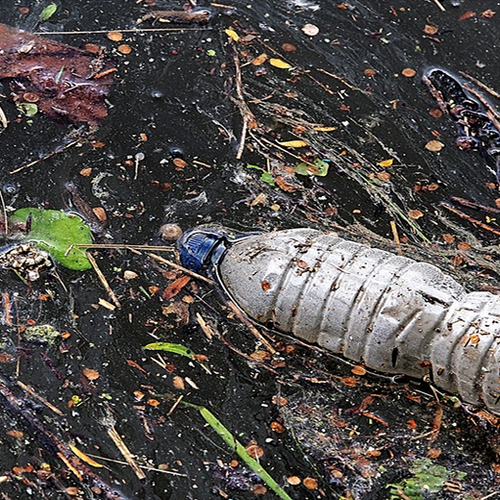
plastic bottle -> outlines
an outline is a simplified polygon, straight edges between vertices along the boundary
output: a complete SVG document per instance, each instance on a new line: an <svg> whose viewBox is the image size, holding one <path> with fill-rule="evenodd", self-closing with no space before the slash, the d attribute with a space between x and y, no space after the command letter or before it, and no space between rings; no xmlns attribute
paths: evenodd
<svg viewBox="0 0 500 500"><path fill-rule="evenodd" d="M187 232L178 243L183 265L195 271L206 271L218 280L230 298L252 319L309 342L315 343L375 370L421 378L427 375L436 386L450 393L459 395L465 402L483 406L500 416L499 344L500 338L500 297L487 292L467 292L458 283L435 266L345 240L333 235L310 229L295 229L233 238L226 232L214 228Z"/></svg>

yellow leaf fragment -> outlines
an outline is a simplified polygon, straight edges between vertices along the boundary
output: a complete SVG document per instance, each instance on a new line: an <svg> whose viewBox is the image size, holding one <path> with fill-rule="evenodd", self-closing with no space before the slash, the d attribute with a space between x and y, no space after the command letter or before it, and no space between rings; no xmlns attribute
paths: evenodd
<svg viewBox="0 0 500 500"><path fill-rule="evenodd" d="M268 58L267 54L265 53L263 53L258 56L252 61L252 65L257 66L258 66L264 63Z"/></svg>
<svg viewBox="0 0 500 500"><path fill-rule="evenodd" d="M394 160L392 159L389 159L381 161L376 165L383 167L390 167L393 163Z"/></svg>
<svg viewBox="0 0 500 500"><path fill-rule="evenodd" d="M308 144L306 141L302 140L293 140L289 141L281 142L279 144L282 146L294 148L299 148L308 146Z"/></svg>
<svg viewBox="0 0 500 500"><path fill-rule="evenodd" d="M240 38L240 37L233 29L229 28L230 29L226 29L225 32L230 38L236 42L238 42Z"/></svg>
<svg viewBox="0 0 500 500"><path fill-rule="evenodd" d="M71 444L69 444L69 446L71 450L76 456L89 465L90 465L97 468L101 468L104 466L103 465L97 462L88 456L80 450L75 446Z"/></svg>
<svg viewBox="0 0 500 500"><path fill-rule="evenodd" d="M338 127L332 126L318 126L313 128L314 131L324 132L328 132L333 131L338 129Z"/></svg>
<svg viewBox="0 0 500 500"><path fill-rule="evenodd" d="M288 63L280 59L272 58L269 61L272 66L282 69L290 69L292 66Z"/></svg>

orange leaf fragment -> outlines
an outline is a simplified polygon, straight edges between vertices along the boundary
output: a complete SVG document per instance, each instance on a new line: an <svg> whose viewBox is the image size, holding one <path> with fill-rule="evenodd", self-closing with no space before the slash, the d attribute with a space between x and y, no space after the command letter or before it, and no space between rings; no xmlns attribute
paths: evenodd
<svg viewBox="0 0 500 500"><path fill-rule="evenodd" d="M417 424L415 420L413 419L409 419L407 422L407 427L410 429L415 429L417 428Z"/></svg>
<svg viewBox="0 0 500 500"><path fill-rule="evenodd" d="M383 171L384 172L378 172L376 175L378 179L385 182L390 180L391 176L391 174L387 172Z"/></svg>
<svg viewBox="0 0 500 500"><path fill-rule="evenodd" d="M496 11L490 10L492 9L487 9L481 13L481 17L486 19L491 18L496 14Z"/></svg>
<svg viewBox="0 0 500 500"><path fill-rule="evenodd" d="M257 66L262 65L268 58L267 54L265 53L263 53L258 56L252 61L252 65Z"/></svg>
<svg viewBox="0 0 500 500"><path fill-rule="evenodd" d="M156 407L160 405L160 402L157 400L152 398L147 400L147 404L153 407Z"/></svg>
<svg viewBox="0 0 500 500"><path fill-rule="evenodd" d="M303 483L306 488L310 490L316 490L318 487L318 482L316 479L309 477L307 477L303 479Z"/></svg>
<svg viewBox="0 0 500 500"><path fill-rule="evenodd" d="M301 479L297 476L291 476L287 478L287 482L292 485L298 485L301 483Z"/></svg>
<svg viewBox="0 0 500 500"><path fill-rule="evenodd" d="M345 377L340 381L345 385L351 387L353 387L357 385L357 379L354 377Z"/></svg>
<svg viewBox="0 0 500 500"><path fill-rule="evenodd" d="M86 378L91 381L98 379L100 377L100 373L96 370L94 370L86 367L83 369L83 373Z"/></svg>
<svg viewBox="0 0 500 500"><path fill-rule="evenodd" d="M468 11L466 12L460 16L459 15L458 21L461 21L470 19L476 16L476 12L472 11Z"/></svg>
<svg viewBox="0 0 500 500"><path fill-rule="evenodd" d="M282 49L286 52L292 52L296 50L296 47L292 44L288 43L284 43L283 45L282 43Z"/></svg>
<svg viewBox="0 0 500 500"><path fill-rule="evenodd" d="M444 146L445 145L441 142L437 140L430 140L425 146L426 149L432 152L438 152L442 150Z"/></svg>
<svg viewBox="0 0 500 500"><path fill-rule="evenodd" d="M360 365L355 365L351 370L351 372L355 375L362 376L366 374L366 369L364 366Z"/></svg>
<svg viewBox="0 0 500 500"><path fill-rule="evenodd" d="M258 445L256 441L252 440L244 447L250 456L256 459L261 458L264 454L264 450Z"/></svg>
<svg viewBox="0 0 500 500"><path fill-rule="evenodd" d="M90 167L88 167L81 170L80 170L79 174L84 177L88 177L90 176L92 172L92 168Z"/></svg>
<svg viewBox="0 0 500 500"><path fill-rule="evenodd" d="M471 245L467 242L462 241L457 244L457 248L462 251L467 251L471 249Z"/></svg>
<svg viewBox="0 0 500 500"><path fill-rule="evenodd" d="M453 244L455 240L455 238L453 235L446 233L445 233L441 235L442 239L448 244Z"/></svg>
<svg viewBox="0 0 500 500"><path fill-rule="evenodd" d="M271 430L279 434L283 433L285 430L284 426L280 423L276 421L272 421L270 425Z"/></svg>
<svg viewBox="0 0 500 500"><path fill-rule="evenodd" d="M420 218L424 216L423 212L417 209L413 210L409 210L408 215L411 219L415 219L415 220Z"/></svg>
<svg viewBox="0 0 500 500"><path fill-rule="evenodd" d="M190 282L191 278L190 276L182 276L177 279L169 285L168 285L163 294L163 300L169 300L174 297Z"/></svg>
<svg viewBox="0 0 500 500"><path fill-rule="evenodd" d="M369 77L372 77L376 75L377 73L376 71L370 68L368 68L364 70L364 74Z"/></svg>
<svg viewBox="0 0 500 500"><path fill-rule="evenodd" d="M271 288L271 285L266 281L262 281L261 284L262 290L267 291Z"/></svg>
<svg viewBox="0 0 500 500"><path fill-rule="evenodd" d="M130 54L132 52L132 48L127 44L122 44L118 46L118 51L123 54L126 55Z"/></svg>
<svg viewBox="0 0 500 500"><path fill-rule="evenodd" d="M435 35L437 32L438 34L439 29L436 25L432 25L426 24L424 28L424 32L428 35Z"/></svg>
<svg viewBox="0 0 500 500"><path fill-rule="evenodd" d="M186 161L181 158L174 158L173 160L173 164L177 167L180 168L184 168L189 165L188 164Z"/></svg>
<svg viewBox="0 0 500 500"><path fill-rule="evenodd" d="M414 69L408 68L406 68L402 70L403 77L404 76L408 78L412 78L411 77L415 76L416 72Z"/></svg>
<svg viewBox="0 0 500 500"><path fill-rule="evenodd" d="M280 59L272 58L269 61L271 65L277 68L282 69L290 69L292 66L288 63Z"/></svg>
<svg viewBox="0 0 500 500"><path fill-rule="evenodd" d="M122 40L123 39L123 35L121 32L115 31L111 31L107 33L107 37L109 40L117 42Z"/></svg>

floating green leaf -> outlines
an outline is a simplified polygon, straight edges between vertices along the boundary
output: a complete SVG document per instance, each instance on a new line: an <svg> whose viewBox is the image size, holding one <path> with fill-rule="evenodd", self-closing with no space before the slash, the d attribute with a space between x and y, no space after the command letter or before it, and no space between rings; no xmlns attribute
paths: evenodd
<svg viewBox="0 0 500 500"><path fill-rule="evenodd" d="M17 103L17 107L20 112L27 117L31 117L35 116L38 112L38 108L37 104L33 103L29 103L25 102L27 103Z"/></svg>
<svg viewBox="0 0 500 500"><path fill-rule="evenodd" d="M443 466L434 463L427 457L422 459L416 459L410 470L415 476L405 479L401 483L388 485L391 489L391 500L400 499L402 496L398 490L404 493L405 497L414 500L423 500L431 495L440 491L446 481L453 477L462 480L467 474L461 471L449 470Z"/></svg>
<svg viewBox="0 0 500 500"><path fill-rule="evenodd" d="M144 347L146 350L165 351L181 355L190 359L194 359L195 354L191 349L187 347L180 344L171 343L165 342L156 342L148 344Z"/></svg>
<svg viewBox="0 0 500 500"><path fill-rule="evenodd" d="M90 269L91 265L85 253L85 248L75 247L68 251L72 245L80 245L92 244L92 238L90 229L80 216L55 210L45 210L34 208L23 208L14 212L10 217L10 221L25 223L31 215L30 230L25 240L35 242L40 248L49 252L55 261L67 268L75 270L85 270Z"/></svg>
<svg viewBox="0 0 500 500"><path fill-rule="evenodd" d="M274 186L275 182L271 174L267 171L261 167L254 165L249 164L248 163L247 168L254 169L261 171L261 175L260 180L267 183L272 186Z"/></svg>
<svg viewBox="0 0 500 500"><path fill-rule="evenodd" d="M55 13L57 11L58 7L55 3L51 3L44 8L40 14L39 18L42 22L47 20L51 18Z"/></svg>
<svg viewBox="0 0 500 500"><path fill-rule="evenodd" d="M314 175L320 177L327 176L329 167L329 162L322 160L316 159L313 164L300 163L296 165L295 170L296 174L303 175Z"/></svg>
<svg viewBox="0 0 500 500"><path fill-rule="evenodd" d="M205 407L186 403L189 406L197 408L204 419L217 434L224 440L231 450L234 450L250 469L257 474L272 491L282 500L293 500L285 491L269 474L258 461L249 454L245 448L223 424L218 420L216 416Z"/></svg>

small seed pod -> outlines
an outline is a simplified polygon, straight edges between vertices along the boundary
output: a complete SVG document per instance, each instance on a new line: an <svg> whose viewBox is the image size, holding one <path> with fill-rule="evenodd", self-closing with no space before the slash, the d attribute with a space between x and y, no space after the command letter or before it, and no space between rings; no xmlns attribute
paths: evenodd
<svg viewBox="0 0 500 500"><path fill-rule="evenodd" d="M180 226L176 224L165 224L161 226L159 231L162 239L167 242L174 242L178 240L182 236L183 232Z"/></svg>

